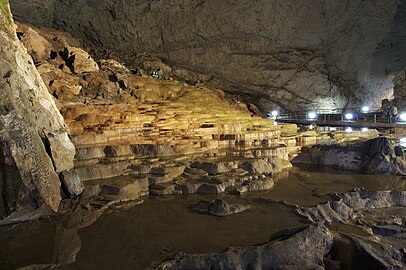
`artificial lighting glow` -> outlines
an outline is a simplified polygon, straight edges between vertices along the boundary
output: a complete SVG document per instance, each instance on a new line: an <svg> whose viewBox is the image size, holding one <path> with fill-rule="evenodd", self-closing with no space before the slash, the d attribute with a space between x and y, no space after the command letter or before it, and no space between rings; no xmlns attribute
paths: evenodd
<svg viewBox="0 0 406 270"><path fill-rule="evenodd" d="M275 122L272 124L276 126L277 125L279 124L275 121Z"/></svg>
<svg viewBox="0 0 406 270"><path fill-rule="evenodd" d="M349 133L353 131L354 130L350 127L347 127L345 130L345 132Z"/></svg>
<svg viewBox="0 0 406 270"><path fill-rule="evenodd" d="M274 109L271 113L271 114L273 117L277 117L279 114L279 112L275 110Z"/></svg>
<svg viewBox="0 0 406 270"><path fill-rule="evenodd" d="M366 132L370 129L364 127L365 128L360 129L364 132Z"/></svg>
<svg viewBox="0 0 406 270"><path fill-rule="evenodd" d="M354 116L352 113L348 113L346 114L345 115L345 119L348 120L352 120Z"/></svg>
<svg viewBox="0 0 406 270"><path fill-rule="evenodd" d="M363 106L365 107L361 107L363 108L361 109L363 113L365 113L369 112L370 108L366 106Z"/></svg>
<svg viewBox="0 0 406 270"><path fill-rule="evenodd" d="M400 142L402 143L406 143L406 137L402 137L401 139L400 137Z"/></svg>
<svg viewBox="0 0 406 270"><path fill-rule="evenodd" d="M313 130L315 128L314 125L310 125L309 128L311 130Z"/></svg>
<svg viewBox="0 0 406 270"><path fill-rule="evenodd" d="M338 129L335 127L330 127L330 131L336 131Z"/></svg>
<svg viewBox="0 0 406 270"><path fill-rule="evenodd" d="M316 119L317 117L317 116L316 112L309 112L308 114L308 118L311 119Z"/></svg>
<svg viewBox="0 0 406 270"><path fill-rule="evenodd" d="M406 113L401 113L400 116L400 120L402 121L406 121Z"/></svg>

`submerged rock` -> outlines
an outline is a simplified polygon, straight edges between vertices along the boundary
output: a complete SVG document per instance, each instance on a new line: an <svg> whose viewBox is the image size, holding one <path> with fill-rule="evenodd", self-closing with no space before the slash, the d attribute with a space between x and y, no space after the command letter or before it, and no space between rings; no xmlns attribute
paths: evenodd
<svg viewBox="0 0 406 270"><path fill-rule="evenodd" d="M332 167L363 173L402 175L406 175L406 159L402 149L391 140L384 137L382 137L366 141L344 144L322 145L316 145L310 148L303 149L303 153L291 162L298 163L308 163Z"/></svg>
<svg viewBox="0 0 406 270"><path fill-rule="evenodd" d="M159 270L182 269L280 269L324 269L323 258L330 248L333 239L328 229L321 225L316 227L312 225L286 239L277 239L280 241L272 241L264 245L232 248L220 253L202 254L195 255L179 254L172 259L164 262L155 268Z"/></svg>
<svg viewBox="0 0 406 270"><path fill-rule="evenodd" d="M210 201L201 201L193 206L193 209L199 212L206 213L216 216L227 216L245 211L249 208L249 206L244 204L229 204L223 200L221 199L216 199L218 200Z"/></svg>
<svg viewBox="0 0 406 270"><path fill-rule="evenodd" d="M308 208L300 208L296 211L300 214L307 217L311 222L327 222L338 221L343 222L349 219L355 218L361 210L379 208L384 208L394 206L406 206L406 191L399 191L395 190L389 191L368 191L364 189L355 189L354 191L345 193L334 193L340 199L335 201L330 201L324 204L320 204L314 207Z"/></svg>

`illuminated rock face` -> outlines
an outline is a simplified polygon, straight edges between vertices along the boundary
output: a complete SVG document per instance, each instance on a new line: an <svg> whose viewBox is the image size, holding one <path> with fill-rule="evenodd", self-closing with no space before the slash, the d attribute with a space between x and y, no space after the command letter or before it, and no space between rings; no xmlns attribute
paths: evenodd
<svg viewBox="0 0 406 270"><path fill-rule="evenodd" d="M57 210L61 199L60 190L61 185L57 173L68 170L72 168L75 149L67 134L67 128L62 117L34 65L33 60L15 34L15 26L9 12L8 1L0 1L0 74L1 78L0 90L0 167L1 171L0 178L0 219L22 210L33 210L39 208L50 208Z"/></svg>
<svg viewBox="0 0 406 270"><path fill-rule="evenodd" d="M19 24L17 30L26 47L38 49L29 51L33 58L45 49L52 57L44 58L35 65L50 94L54 96L65 122L70 127L70 135L76 148L75 165L72 171L62 173L62 182L66 195L73 197L84 191L80 180L97 187L95 193L105 196L117 196L121 199L135 199L143 195L228 193L239 194L246 192L272 189L274 185L273 176L290 166L290 160L300 149L298 142L309 139L315 143L315 134L299 135L295 124L278 125L274 120L254 116L241 104L227 101L223 91L177 81L167 75L169 68L161 63L161 72L157 77L142 68L135 73L116 60L103 58L97 62L83 49L62 32L51 29L42 29ZM33 46L35 37L45 38L47 46Z"/></svg>
<svg viewBox="0 0 406 270"><path fill-rule="evenodd" d="M405 1L390 0L386 1L371 0L341 1L336 0L298 1L289 0L229 1L187 1L183 0L167 1L97 1L93 0L71 1L33 1L11 0L13 11L19 20L63 29L95 45L101 45L122 51L149 52L165 59L179 76L193 80L205 82L239 94L257 104L263 112L268 112L269 108L278 106L288 109L319 107L327 108L360 105L379 106L381 99L390 97L393 85L391 79L405 64Z"/></svg>

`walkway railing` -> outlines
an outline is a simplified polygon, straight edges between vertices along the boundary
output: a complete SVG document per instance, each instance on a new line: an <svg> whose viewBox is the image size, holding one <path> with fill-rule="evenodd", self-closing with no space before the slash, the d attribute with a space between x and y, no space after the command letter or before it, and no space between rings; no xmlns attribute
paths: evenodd
<svg viewBox="0 0 406 270"><path fill-rule="evenodd" d="M337 122L350 123L360 122L365 123L373 123L390 124L394 125L399 124L401 125L406 124L406 122L403 116L400 119L399 115L395 118L389 119L388 115L378 110L378 108L367 109L353 108L339 108L335 109L324 110L306 111L286 111L281 113L274 111L268 117L273 118L280 122L285 122L318 123L325 122L327 125L330 121L332 124Z"/></svg>

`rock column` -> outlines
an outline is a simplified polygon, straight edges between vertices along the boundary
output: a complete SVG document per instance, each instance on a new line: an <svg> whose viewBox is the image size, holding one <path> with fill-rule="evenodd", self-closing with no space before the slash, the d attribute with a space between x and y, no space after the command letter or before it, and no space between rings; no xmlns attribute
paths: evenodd
<svg viewBox="0 0 406 270"><path fill-rule="evenodd" d="M59 173L72 168L75 149L68 136L67 128L61 115L35 67L31 58L24 47L17 38L14 23L10 11L8 0L0 0L0 136L0 219L20 210L33 210L39 208L50 208L57 211L61 198Z"/></svg>

